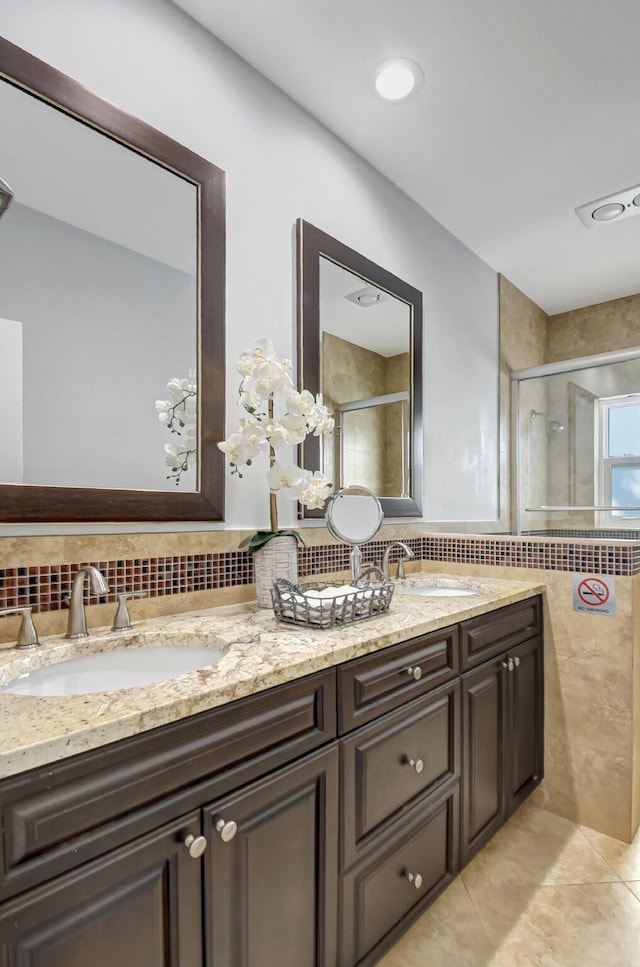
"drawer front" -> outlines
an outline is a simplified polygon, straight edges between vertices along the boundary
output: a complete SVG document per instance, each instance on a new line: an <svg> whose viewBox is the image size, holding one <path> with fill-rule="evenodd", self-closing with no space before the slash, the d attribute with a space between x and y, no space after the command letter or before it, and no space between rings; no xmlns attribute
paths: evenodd
<svg viewBox="0 0 640 967"><path fill-rule="evenodd" d="M542 629L542 617L541 598L537 596L461 623L461 671L465 671L540 633Z"/></svg>
<svg viewBox="0 0 640 967"><path fill-rule="evenodd" d="M343 786L342 795L343 837L342 869L349 867L375 843L376 838L427 795L460 774L460 684L454 681L412 702L408 706L358 730L341 741Z"/></svg>
<svg viewBox="0 0 640 967"><path fill-rule="evenodd" d="M338 667L339 713L339 732L344 734L452 679L457 675L459 667L457 627L449 627L390 647Z"/></svg>
<svg viewBox="0 0 640 967"><path fill-rule="evenodd" d="M126 825L135 812L202 781L226 776L235 786L264 774L326 743L336 735L335 672L331 669L114 744L16 777L0 784L0 813L2 820L0 898L79 864L125 841L132 831Z"/></svg>
<svg viewBox="0 0 640 967"><path fill-rule="evenodd" d="M458 869L458 782L452 788L435 799L429 811L400 836L359 865L342 879L341 967L374 964L381 954L455 877Z"/></svg>

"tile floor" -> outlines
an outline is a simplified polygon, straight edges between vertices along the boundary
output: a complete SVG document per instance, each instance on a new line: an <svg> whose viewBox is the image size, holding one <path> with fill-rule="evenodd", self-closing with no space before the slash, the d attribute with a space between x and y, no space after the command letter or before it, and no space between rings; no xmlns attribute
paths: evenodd
<svg viewBox="0 0 640 967"><path fill-rule="evenodd" d="M493 840L487 845L399 943L380 961L378 967L640 967L640 832L631 846L529 804L525 803Z"/></svg>

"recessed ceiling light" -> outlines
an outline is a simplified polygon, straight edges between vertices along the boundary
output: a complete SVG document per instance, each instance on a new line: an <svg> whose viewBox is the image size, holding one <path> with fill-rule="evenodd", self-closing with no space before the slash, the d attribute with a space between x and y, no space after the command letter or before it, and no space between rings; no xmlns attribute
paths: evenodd
<svg viewBox="0 0 640 967"><path fill-rule="evenodd" d="M424 84L424 75L419 65L408 59L392 59L383 62L376 68L375 77L375 83L376 91L383 99L397 101L405 99L419 91Z"/></svg>
<svg viewBox="0 0 640 967"><path fill-rule="evenodd" d="M586 228L592 228L607 222L624 220L632 216L640 214L640 184L622 190L580 206L574 210Z"/></svg>

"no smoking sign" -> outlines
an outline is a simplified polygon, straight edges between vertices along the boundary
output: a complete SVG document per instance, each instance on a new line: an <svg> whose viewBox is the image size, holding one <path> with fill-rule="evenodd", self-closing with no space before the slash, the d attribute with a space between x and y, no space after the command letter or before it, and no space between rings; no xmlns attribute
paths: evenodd
<svg viewBox="0 0 640 967"><path fill-rule="evenodd" d="M579 612L601 614L615 617L616 611L615 578L609 576L605 577L594 575L576 575L573 580L573 610Z"/></svg>

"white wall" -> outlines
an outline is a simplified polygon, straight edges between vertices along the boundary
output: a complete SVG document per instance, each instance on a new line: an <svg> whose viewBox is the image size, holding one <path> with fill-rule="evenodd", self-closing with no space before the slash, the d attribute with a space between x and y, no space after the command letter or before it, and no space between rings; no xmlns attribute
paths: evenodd
<svg viewBox="0 0 640 967"><path fill-rule="evenodd" d="M24 347L24 482L30 484L176 491L176 482L167 479L164 444L180 442L158 421L154 400L167 398L166 384L171 377L184 377L195 367L197 338L195 277L25 206L15 198L0 224L0 264L3 268L0 313L22 319ZM190 471L181 479L181 491L194 490L195 472Z"/></svg>
<svg viewBox="0 0 640 967"><path fill-rule="evenodd" d="M0 448L0 481L18 483L23 481L23 353L22 322L10 319L0 318L0 394L2 417L2 444Z"/></svg>
<svg viewBox="0 0 640 967"><path fill-rule="evenodd" d="M259 336L269 335L281 353L294 355L294 224L298 216L308 220L424 292L425 346L425 479L424 515L427 520L491 521L497 515L498 437L497 383L498 309L496 274L413 202L229 50L165 0L3 0L3 35L192 149L227 171L227 291L228 427L236 422L234 360L240 350ZM225 526L266 526L268 503L264 478L256 465L241 481L228 480ZM293 504L280 515L282 523L294 521Z"/></svg>

